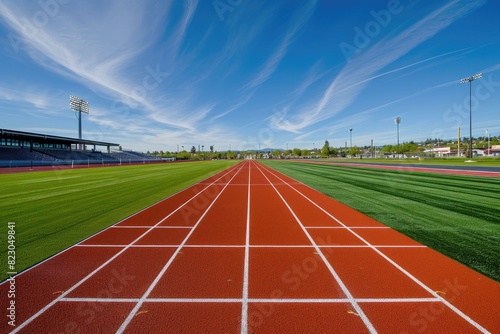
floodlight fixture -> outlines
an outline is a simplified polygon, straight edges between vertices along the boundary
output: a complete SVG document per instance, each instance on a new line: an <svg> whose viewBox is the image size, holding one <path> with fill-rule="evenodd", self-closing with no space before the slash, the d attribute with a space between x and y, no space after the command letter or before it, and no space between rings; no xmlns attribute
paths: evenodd
<svg viewBox="0 0 500 334"><path fill-rule="evenodd" d="M472 76L465 78L461 79L460 82L461 83L468 83L480 78L482 78L483 74L481 73L477 73L479 74L476 74Z"/></svg>
<svg viewBox="0 0 500 334"><path fill-rule="evenodd" d="M70 95L70 109L75 111L78 112L79 132L79 139L82 139L82 131L81 118L81 114L82 112L88 114L89 114L89 106L88 102L80 98ZM82 144L80 144L80 149L83 149Z"/></svg>
<svg viewBox="0 0 500 334"><path fill-rule="evenodd" d="M70 95L70 108L75 111L84 113L89 114L89 106L88 102L80 98L73 96Z"/></svg>
<svg viewBox="0 0 500 334"><path fill-rule="evenodd" d="M472 87L471 89L472 81L482 78L483 74L482 73L478 73L469 77L461 79L459 83L469 83L470 93L470 132L469 153L469 157L471 160L473 155L472 152Z"/></svg>

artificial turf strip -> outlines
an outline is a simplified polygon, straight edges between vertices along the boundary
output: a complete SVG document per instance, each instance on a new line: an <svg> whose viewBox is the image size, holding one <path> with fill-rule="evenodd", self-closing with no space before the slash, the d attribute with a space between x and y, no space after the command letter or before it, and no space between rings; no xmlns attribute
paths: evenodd
<svg viewBox="0 0 500 334"><path fill-rule="evenodd" d="M500 282L500 178L494 178L386 170L293 162L265 161L266 164L385 224L434 249Z"/></svg>
<svg viewBox="0 0 500 334"><path fill-rule="evenodd" d="M51 171L0 175L1 190L0 195L0 282L8 278L7 257L8 246L7 241L8 222L15 222L16 271L19 272L121 220L191 185L233 165L237 161L215 161L160 164L98 168L68 169Z"/></svg>

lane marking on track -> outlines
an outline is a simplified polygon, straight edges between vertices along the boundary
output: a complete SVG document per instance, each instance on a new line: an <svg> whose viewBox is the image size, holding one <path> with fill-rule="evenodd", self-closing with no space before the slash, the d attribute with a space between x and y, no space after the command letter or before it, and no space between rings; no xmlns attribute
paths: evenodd
<svg viewBox="0 0 500 334"><path fill-rule="evenodd" d="M229 187L240 186L246 186L248 185L244 183L241 183L237 184L233 184L229 185ZM265 186L270 187L270 184L252 184L252 186ZM275 185L285 185L287 184L282 184L278 183ZM217 185L222 185L222 186L225 184L217 183L219 184L214 184Z"/></svg>
<svg viewBox="0 0 500 334"><path fill-rule="evenodd" d="M112 226L111 229L133 228L139 229L141 229L139 228L146 229L152 228L155 229L172 229L176 228L181 229L190 229L193 227L191 226Z"/></svg>
<svg viewBox="0 0 500 334"><path fill-rule="evenodd" d="M166 245L162 244L154 245L156 244L146 245L115 245L111 244L107 245L99 244L94 245L92 244L78 245L74 247L101 248L121 248L125 247L136 248L173 248L178 247L180 243L176 244ZM371 247L380 248L429 248L424 245L353 245L333 245L318 245L319 248L373 248ZM314 246L310 245L249 245L249 248L314 248ZM184 245L183 248L245 248L245 245Z"/></svg>
<svg viewBox="0 0 500 334"><path fill-rule="evenodd" d="M248 175L247 208L246 227L245 244L244 267L243 287L242 296L242 302L241 325L241 333L246 334L248 331L248 299L249 277L249 263L250 225L250 207L251 185L251 171L250 162L246 165L248 165Z"/></svg>
<svg viewBox="0 0 500 334"><path fill-rule="evenodd" d="M258 169L271 185L281 199L287 207L290 212L303 231L306 236L314 247L319 255L342 290L347 297L350 303L360 317L370 333L378 333L368 318L356 301L340 277L326 258L326 257L316 243L288 203L282 195L269 179L260 168L256 163Z"/></svg>
<svg viewBox="0 0 500 334"><path fill-rule="evenodd" d="M199 182L178 191L138 211L124 218L110 226L99 231L82 240L78 243L71 246L55 254L24 270L16 275L15 277L18 277L32 270L50 260L66 252L91 238L107 230L117 226L121 223L143 212L150 209L155 206L160 204L163 202L168 200L186 190L201 184L204 180ZM233 166L228 170L224 170L213 175L210 177L215 177L220 174L225 173L220 177L215 180L218 180L237 168L238 164ZM7 283L9 281L5 280L6 281L0 282L0 286Z"/></svg>
<svg viewBox="0 0 500 334"><path fill-rule="evenodd" d="M147 303L242 303L246 301L242 298L146 298L144 302ZM350 303L350 300L346 298L306 298L302 299L294 298L270 299L262 298L246 298L247 303L313 303ZM436 298L353 298L358 303L424 303L435 302L440 303L441 301ZM103 303L136 303L142 300L138 298L73 298L63 298L60 302L77 302L86 303L90 302Z"/></svg>
<svg viewBox="0 0 500 334"><path fill-rule="evenodd" d="M290 185L287 186L292 189L329 216L348 230L354 235L371 248L396 268L433 296L433 297L438 299L449 308L477 329L483 333L488 333L490 332L463 312L441 296L426 285L402 267L386 255L355 232L345 224L338 219L312 200L297 189ZM266 166L265 170L283 182L286 183L284 180L270 170L270 168ZM313 190L314 189L304 184L300 184Z"/></svg>
<svg viewBox="0 0 500 334"><path fill-rule="evenodd" d="M345 227L341 226L305 226L306 229L345 229ZM352 229L390 229L390 227L386 226L371 226L367 227L349 227Z"/></svg>
<svg viewBox="0 0 500 334"><path fill-rule="evenodd" d="M138 241L150 231L154 228L151 228L142 234L128 245L118 252L105 262L98 267L97 268L71 287L58 297L45 306L14 329L10 334L15 334L21 330L62 299L74 290L85 282L104 267L115 259L129 248L133 244ZM168 215L157 223L155 226L161 224L165 220L190 202L204 191L210 187L210 185L197 193ZM236 169L238 165L236 165L216 180L216 181L224 177L232 172ZM107 228L100 232L108 230L110 228ZM88 240L88 238L82 241ZM239 172L237 171L235 175ZM141 210L140 212L145 211ZM149 208L153 206L147 207Z"/></svg>
<svg viewBox="0 0 500 334"><path fill-rule="evenodd" d="M243 166L243 164L236 172L222 189L212 201L205 211L192 228L165 265L148 288L139 301L132 310L129 314L116 333L123 333L127 326L133 319L135 315L139 310L142 305L169 267L174 260L181 251L184 245L207 214L230 183L241 170Z"/></svg>

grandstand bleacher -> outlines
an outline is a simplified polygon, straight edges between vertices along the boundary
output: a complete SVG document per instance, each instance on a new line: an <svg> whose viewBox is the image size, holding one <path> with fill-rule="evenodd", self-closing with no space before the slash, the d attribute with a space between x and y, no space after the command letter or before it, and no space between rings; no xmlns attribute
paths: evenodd
<svg viewBox="0 0 500 334"><path fill-rule="evenodd" d="M111 147L119 146L119 144L62 137L17 131L0 129L0 167L46 166L48 165L101 164L143 163L155 161L156 162L165 160L158 157L150 156L143 153L128 151L111 151ZM105 154L97 149L98 146L104 146L106 150ZM91 149L85 149L81 150L76 148L81 147L94 147Z"/></svg>

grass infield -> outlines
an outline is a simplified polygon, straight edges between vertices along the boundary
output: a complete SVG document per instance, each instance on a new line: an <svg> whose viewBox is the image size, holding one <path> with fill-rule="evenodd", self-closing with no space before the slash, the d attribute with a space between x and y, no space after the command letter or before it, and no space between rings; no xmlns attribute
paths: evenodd
<svg viewBox="0 0 500 334"><path fill-rule="evenodd" d="M238 161L216 161L194 162L94 168L71 169L0 175L1 190L0 195L0 282L8 278L7 272L12 271L7 267L8 235L8 222L15 222L15 271L19 272L121 220L193 184L233 165Z"/></svg>
<svg viewBox="0 0 500 334"><path fill-rule="evenodd" d="M485 166L496 167L500 167L500 157L490 157L483 157L473 158L471 162L467 162L469 158L427 158L420 160L412 158L404 159L383 159L379 158L375 159L370 158L366 159L352 158L354 159L338 158L334 158L322 159L318 161L322 161L348 163L364 163L368 164L373 163L378 163L393 164L413 166L426 165L438 165L461 166L476 166L480 167Z"/></svg>
<svg viewBox="0 0 500 334"><path fill-rule="evenodd" d="M500 179L474 176L459 176L444 174L361 168L333 165L310 164L297 162L279 161L263 161L267 165L296 179L410 237L500 282Z"/></svg>

